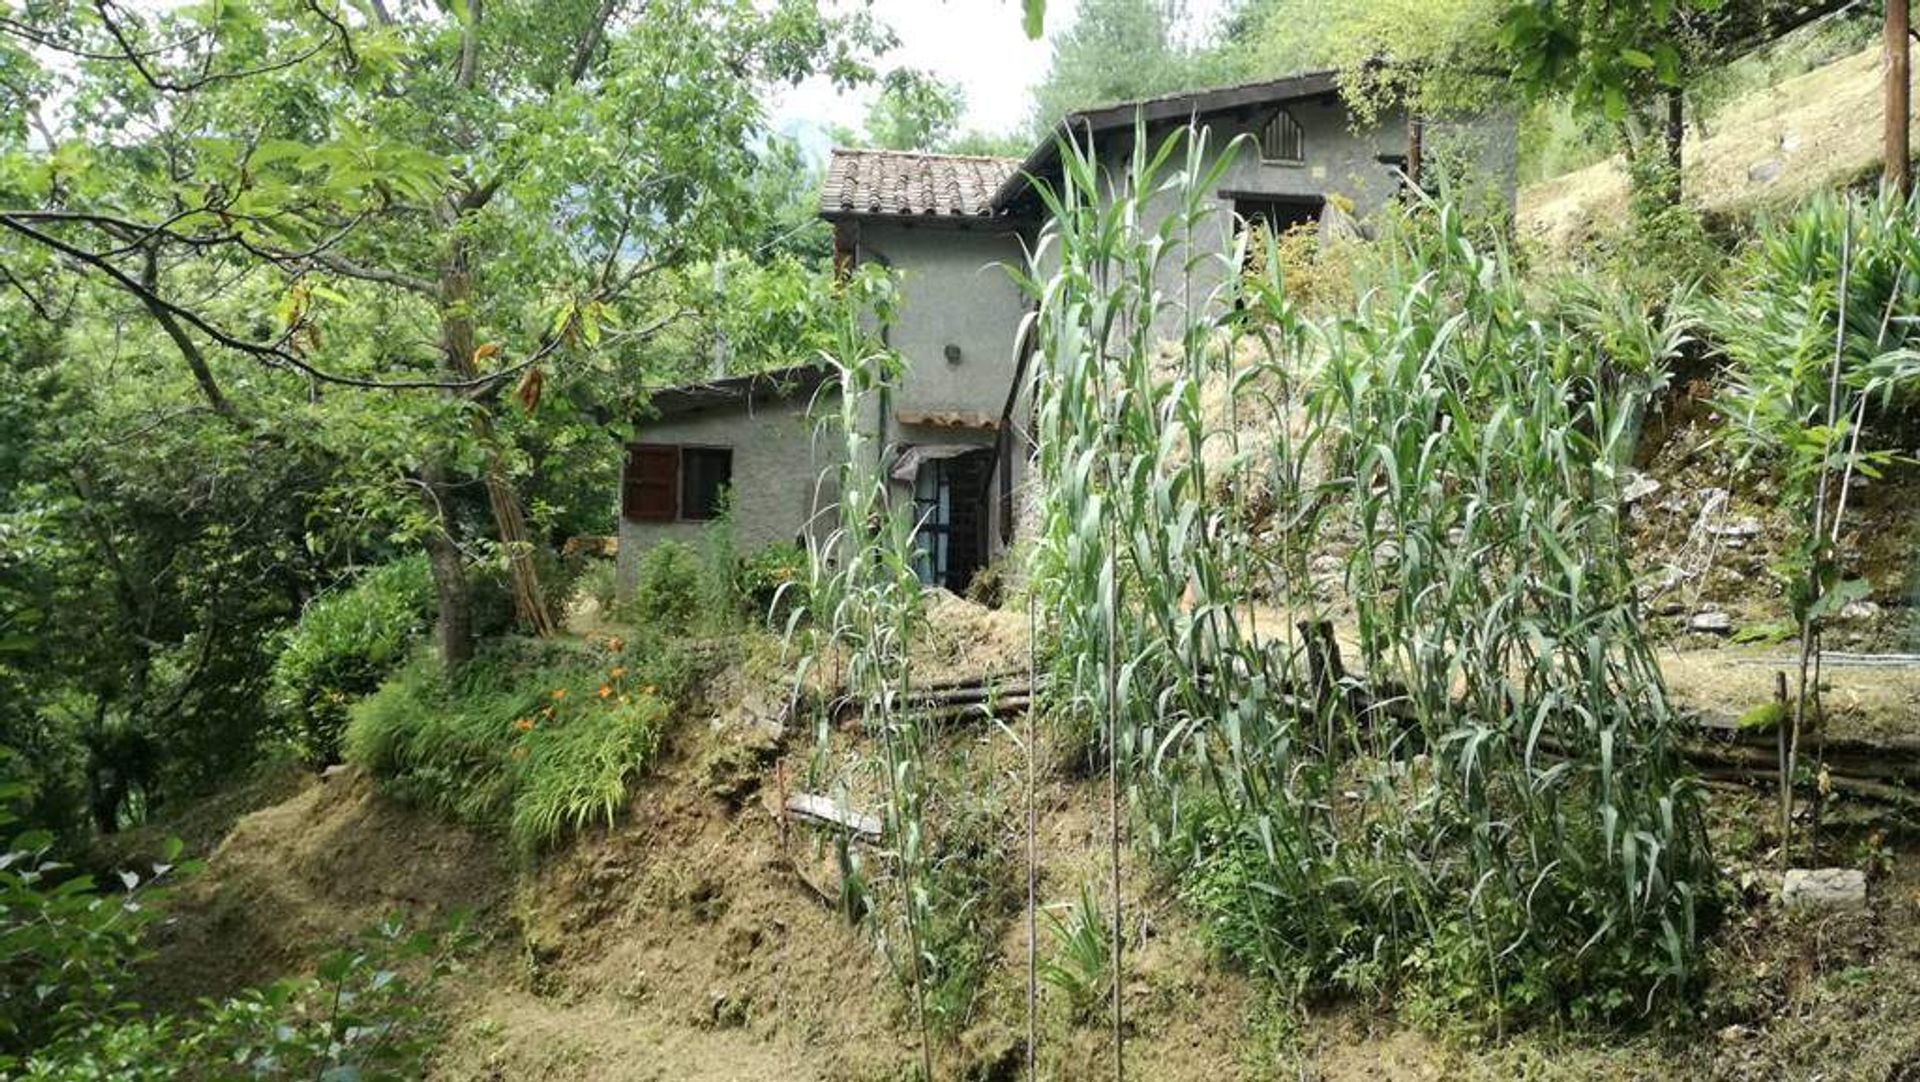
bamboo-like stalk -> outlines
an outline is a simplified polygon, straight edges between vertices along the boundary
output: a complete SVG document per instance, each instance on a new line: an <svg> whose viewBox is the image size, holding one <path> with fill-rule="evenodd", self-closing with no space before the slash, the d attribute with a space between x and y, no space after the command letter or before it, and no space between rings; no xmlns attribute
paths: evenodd
<svg viewBox="0 0 1920 1082"><path fill-rule="evenodd" d="M1807 602L1801 614L1795 701L1792 712L1785 767L1780 785L1781 855L1783 867L1791 861L1792 840L1793 786L1809 695L1810 670L1817 651L1817 622L1812 601L1820 595L1821 573L1825 566L1825 530L1833 430L1839 416L1841 375L1846 352L1846 323L1852 262L1852 204L1848 202L1843 222L1840 252L1838 300L1834 346L1828 373L1821 458L1813 501L1809 545L1811 554L1806 571L1811 581Z"/></svg>

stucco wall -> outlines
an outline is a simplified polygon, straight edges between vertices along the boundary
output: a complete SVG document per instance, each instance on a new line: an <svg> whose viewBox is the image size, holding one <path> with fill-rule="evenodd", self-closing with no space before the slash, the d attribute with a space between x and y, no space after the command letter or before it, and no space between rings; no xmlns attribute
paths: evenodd
<svg viewBox="0 0 1920 1082"><path fill-rule="evenodd" d="M743 556L780 541L791 541L810 528L820 473L837 461L838 444L830 435L816 436L809 414L810 393L801 392L786 398L760 399L750 407L735 405L641 423L633 441L731 448L735 546ZM707 522L633 522L620 517L616 586L623 595L630 593L637 576L640 559L649 546L670 538L698 545ZM832 409L831 400L823 394L814 409ZM831 492L819 494L823 503L831 503Z"/></svg>
<svg viewBox="0 0 1920 1082"><path fill-rule="evenodd" d="M1006 268L1024 266L1024 251L1015 233L869 220L859 226L857 259L889 265L899 276L898 312L888 332L888 342L904 358L908 370L890 399L886 440L899 447L917 444L993 445L993 431L899 423L901 412L963 411L998 420L1004 408L1016 367L1015 339L1027 302ZM1000 493L1007 479L996 475L989 507L990 534L999 537ZM1025 469L1025 455L1015 454L1013 464L1014 484L1020 483ZM958 364L946 359L947 345L960 348ZM862 409L862 416L877 416L877 404Z"/></svg>
<svg viewBox="0 0 1920 1082"><path fill-rule="evenodd" d="M910 372L895 397L896 410L966 410L999 415L1014 368L1014 337L1026 302L1002 264L1020 268L1025 260L1017 238L1010 233L866 221L859 230L858 257L862 262L883 262L899 274L899 312L889 332L889 344L907 360ZM960 361L951 364L944 355L949 344L960 348Z"/></svg>

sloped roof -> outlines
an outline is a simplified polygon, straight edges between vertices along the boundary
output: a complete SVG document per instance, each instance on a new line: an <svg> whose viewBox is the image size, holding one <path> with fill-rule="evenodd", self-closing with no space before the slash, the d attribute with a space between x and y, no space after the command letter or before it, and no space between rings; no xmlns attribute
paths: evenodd
<svg viewBox="0 0 1920 1082"><path fill-rule="evenodd" d="M992 213L992 196L1020 166L1020 159L977 156L834 148L821 198L821 214L828 218L849 216L938 217L950 218L987 217Z"/></svg>
<svg viewBox="0 0 1920 1082"><path fill-rule="evenodd" d="M1004 210L1027 191L1030 177L1049 173L1057 162L1056 136L1069 136L1084 140L1089 134L1130 126L1138 121L1148 124L1199 117L1330 94L1338 90L1336 70L1313 70L1252 82L1166 94L1074 111L1063 118L1005 178L990 199L996 210Z"/></svg>

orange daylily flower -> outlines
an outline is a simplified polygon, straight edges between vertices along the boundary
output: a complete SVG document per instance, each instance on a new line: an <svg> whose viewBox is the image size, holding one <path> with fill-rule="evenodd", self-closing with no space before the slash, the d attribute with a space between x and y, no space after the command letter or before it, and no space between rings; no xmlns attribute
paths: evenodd
<svg viewBox="0 0 1920 1082"><path fill-rule="evenodd" d="M617 666L609 670L609 676L616 680L623 678L627 674L627 669L622 666Z"/></svg>
<svg viewBox="0 0 1920 1082"><path fill-rule="evenodd" d="M624 640L617 637L613 637L608 640L608 648L614 652L621 652L624 648Z"/></svg>
<svg viewBox="0 0 1920 1082"><path fill-rule="evenodd" d="M602 684L598 690L598 695L602 700L611 698L613 694L612 688L608 685Z"/></svg>
<svg viewBox="0 0 1920 1082"><path fill-rule="evenodd" d="M649 684L642 689L644 694L651 696L657 693L657 689L655 685Z"/></svg>
<svg viewBox="0 0 1920 1082"><path fill-rule="evenodd" d="M536 726L532 718L522 717L515 721L514 728L518 731L523 733L531 730Z"/></svg>
<svg viewBox="0 0 1920 1082"><path fill-rule="evenodd" d="M528 756L528 749L523 745L516 745L511 752L511 757L517 760L524 759Z"/></svg>
<svg viewBox="0 0 1920 1082"><path fill-rule="evenodd" d="M561 700L565 698L568 691L564 688L556 688L550 693L553 700Z"/></svg>

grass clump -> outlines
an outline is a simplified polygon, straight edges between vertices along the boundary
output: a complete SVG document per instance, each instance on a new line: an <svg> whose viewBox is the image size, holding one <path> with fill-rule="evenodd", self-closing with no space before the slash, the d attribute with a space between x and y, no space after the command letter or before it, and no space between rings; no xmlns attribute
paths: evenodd
<svg viewBox="0 0 1920 1082"><path fill-rule="evenodd" d="M699 552L691 545L676 541L661 541L651 546L642 556L631 611L638 624L674 631L684 631L691 627L701 608L702 597L711 579Z"/></svg>
<svg viewBox="0 0 1920 1082"><path fill-rule="evenodd" d="M612 822L626 803L629 784L650 766L659 750L676 691L686 682L685 667L663 641L644 651L615 637L594 644L540 643L510 640L495 645L453 675L425 656L416 659L353 710L346 736L347 756L383 778L394 792L461 820L506 830L521 851L531 853L597 821Z"/></svg>

